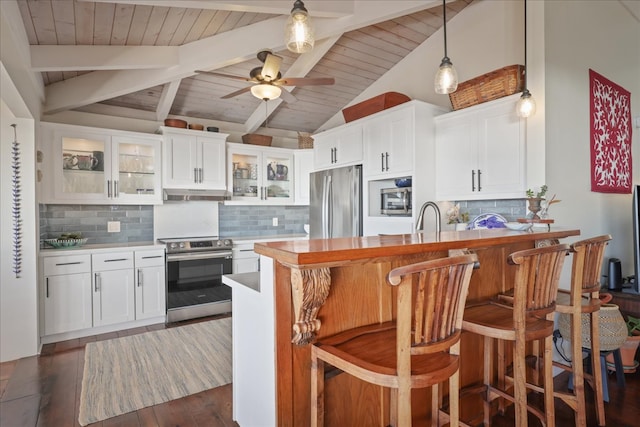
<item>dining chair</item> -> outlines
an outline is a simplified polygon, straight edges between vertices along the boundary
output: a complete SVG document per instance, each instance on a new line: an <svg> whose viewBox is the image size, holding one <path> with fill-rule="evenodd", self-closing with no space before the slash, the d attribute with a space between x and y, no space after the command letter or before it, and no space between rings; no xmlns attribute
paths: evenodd
<svg viewBox="0 0 640 427"><path fill-rule="evenodd" d="M539 418L547 427L554 427L554 402L552 364L552 339L554 327L553 319L560 275L565 258L569 251L569 245L559 244L514 252L508 258L509 263L515 266L512 297L511 302L503 302L496 298L468 305L464 313L463 330L483 336L483 356L484 362L483 383L483 412L485 425L490 425L492 414L492 401L500 399L499 411L504 411L504 399L514 404L515 412L515 425L519 427L527 425L528 411ZM526 379L526 344L533 341L544 340L543 365L543 387ZM528 390L544 394L544 411L528 402L527 394ZM507 352L511 347L512 375L508 374L506 366L509 359ZM494 341L499 344L494 360ZM506 342L511 342L512 346L506 346ZM494 376L494 366L498 367Z"/></svg>
<svg viewBox="0 0 640 427"><path fill-rule="evenodd" d="M325 363L363 381L391 389L389 407L390 426L401 427L412 426L411 389L431 387L431 425L436 426L448 421L454 427L459 425L459 353L462 319L473 267L477 260L477 255L462 255L421 262L396 268L390 271L386 278L388 284L397 288L397 320L347 330L321 340L313 345L311 351L311 426L324 426L324 393ZM442 397L438 385L449 379L449 413L441 408Z"/></svg>

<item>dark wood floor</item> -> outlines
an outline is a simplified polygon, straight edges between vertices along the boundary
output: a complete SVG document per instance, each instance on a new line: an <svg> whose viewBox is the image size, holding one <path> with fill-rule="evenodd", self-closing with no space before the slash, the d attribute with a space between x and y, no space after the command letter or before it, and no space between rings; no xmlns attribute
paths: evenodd
<svg viewBox="0 0 640 427"><path fill-rule="evenodd" d="M189 322L169 325L156 325L45 345L41 355L0 364L0 427L77 427L82 375L84 362L84 346L87 342L108 339L182 325ZM232 386L231 384L106 420L90 426L153 427L238 427L232 419ZM626 374L626 388L619 387L613 374L607 377L611 402L605 404L607 426L640 426L640 370L634 374ZM556 400L556 425L561 427L574 425L573 411ZM591 391L587 386L588 427L597 426ZM512 426L514 422L511 410L506 415L494 417L493 425L497 427ZM555 378L556 387L566 387L568 375L562 374ZM533 417L528 425L540 425Z"/></svg>

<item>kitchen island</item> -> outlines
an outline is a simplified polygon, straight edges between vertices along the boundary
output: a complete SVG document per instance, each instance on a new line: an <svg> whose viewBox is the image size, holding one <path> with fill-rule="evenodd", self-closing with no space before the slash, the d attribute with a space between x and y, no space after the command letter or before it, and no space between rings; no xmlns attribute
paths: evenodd
<svg viewBox="0 0 640 427"><path fill-rule="evenodd" d="M299 426L310 424L310 341L358 326L391 320L396 317L395 293L385 280L386 274L395 267L431 259L445 257L462 249L476 252L480 265L472 275L468 301L487 299L509 288L513 278L513 268L507 264L507 256L515 251L553 243L560 239L580 235L579 230L558 228L551 230L536 229L532 232L513 231L502 229L378 236L355 238L321 239L260 243L256 243L254 250L261 255L260 291L264 306L252 310L265 310L270 316L261 316L257 328L270 336L267 341L252 335L234 337L234 342L243 342L242 346L233 350L248 363L265 358L273 361L254 374L250 381L234 379L234 412L240 426L258 425ZM388 424L389 405L388 390L362 382L345 374L328 372L325 388L325 425L356 425L383 426ZM482 344L478 337L464 333L461 346L461 385L471 384L482 378ZM414 399L421 399L425 405L414 405L414 418L422 416L426 423L430 390L414 390ZM474 416L480 409L480 402L477 396L469 402L463 401L463 420ZM266 403L266 411L256 411L255 390L260 389L261 403ZM242 301L234 300L234 310L241 309ZM237 373L243 369L241 365L233 368Z"/></svg>

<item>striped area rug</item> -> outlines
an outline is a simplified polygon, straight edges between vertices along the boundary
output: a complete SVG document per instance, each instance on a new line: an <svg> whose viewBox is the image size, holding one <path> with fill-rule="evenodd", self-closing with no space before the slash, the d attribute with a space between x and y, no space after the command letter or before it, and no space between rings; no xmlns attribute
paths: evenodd
<svg viewBox="0 0 640 427"><path fill-rule="evenodd" d="M83 426L119 415L230 383L232 379L232 362L231 317L103 341L88 343L85 348L85 357L79 416L78 422Z"/></svg>

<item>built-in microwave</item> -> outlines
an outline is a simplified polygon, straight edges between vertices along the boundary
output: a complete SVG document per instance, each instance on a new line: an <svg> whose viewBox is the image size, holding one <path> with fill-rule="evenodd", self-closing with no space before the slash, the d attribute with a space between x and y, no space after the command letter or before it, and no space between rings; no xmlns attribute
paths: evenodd
<svg viewBox="0 0 640 427"><path fill-rule="evenodd" d="M405 187L399 188L389 188L381 189L381 208L380 213L386 215L400 215L409 216L412 214L411 187Z"/></svg>

